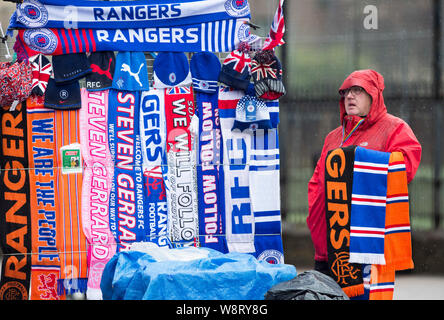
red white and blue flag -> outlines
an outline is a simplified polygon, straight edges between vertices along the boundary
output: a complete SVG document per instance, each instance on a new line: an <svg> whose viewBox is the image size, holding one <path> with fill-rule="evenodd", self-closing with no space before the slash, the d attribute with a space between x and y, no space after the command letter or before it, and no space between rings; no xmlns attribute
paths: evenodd
<svg viewBox="0 0 444 320"><path fill-rule="evenodd" d="M283 38L285 31L285 24L283 12L283 6L284 0L279 0L279 5L276 11L268 36L265 40L263 50L272 50L276 47L285 44Z"/></svg>

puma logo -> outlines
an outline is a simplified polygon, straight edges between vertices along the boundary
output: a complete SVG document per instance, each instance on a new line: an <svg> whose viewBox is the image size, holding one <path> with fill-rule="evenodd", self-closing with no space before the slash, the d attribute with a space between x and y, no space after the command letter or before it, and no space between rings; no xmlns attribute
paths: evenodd
<svg viewBox="0 0 444 320"><path fill-rule="evenodd" d="M105 75L108 79L113 80L113 78L110 72L111 65L112 61L112 58L110 58L109 61L109 65L107 70L105 70L101 69L98 65L94 64L92 64L90 65L92 70L92 72L97 73L101 75Z"/></svg>
<svg viewBox="0 0 444 320"><path fill-rule="evenodd" d="M129 65L123 63L121 69L121 71L128 72L132 78L133 77L136 80L141 87L143 86L141 82L139 77L139 73L140 73L142 68L144 65L144 63L141 64L137 73L133 73Z"/></svg>

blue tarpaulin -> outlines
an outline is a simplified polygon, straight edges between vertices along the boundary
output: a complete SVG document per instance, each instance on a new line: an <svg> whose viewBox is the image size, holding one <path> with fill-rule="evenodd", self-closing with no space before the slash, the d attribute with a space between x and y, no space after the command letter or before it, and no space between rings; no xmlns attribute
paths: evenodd
<svg viewBox="0 0 444 320"><path fill-rule="evenodd" d="M123 251L118 253L108 262L102 275L101 288L104 300L263 300L266 293L271 287L281 282L293 279L297 275L295 266L284 264L270 264L264 261L258 261L253 255L240 253L232 253L224 254L208 248L194 248L201 255L190 261L179 260L159 259L145 252L135 251ZM172 249L180 253L181 248Z"/></svg>

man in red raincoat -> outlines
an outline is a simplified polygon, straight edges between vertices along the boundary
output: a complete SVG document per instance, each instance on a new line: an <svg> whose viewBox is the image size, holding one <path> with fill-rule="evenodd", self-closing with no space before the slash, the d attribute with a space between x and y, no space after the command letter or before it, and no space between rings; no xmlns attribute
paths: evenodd
<svg viewBox="0 0 444 320"><path fill-rule="evenodd" d="M315 251L315 269L328 274L327 257L327 232L325 210L324 175L326 156L328 151L341 147L354 145L385 152L399 151L403 153L405 160L408 184L413 179L420 163L421 155L421 146L408 124L401 119L388 113L383 99L384 81L382 75L373 70L360 70L352 73L347 77L339 89L340 97L340 118L342 125L329 133L326 137L322 151L313 175L308 184L308 195L309 213L307 219L307 224L310 231Z"/></svg>

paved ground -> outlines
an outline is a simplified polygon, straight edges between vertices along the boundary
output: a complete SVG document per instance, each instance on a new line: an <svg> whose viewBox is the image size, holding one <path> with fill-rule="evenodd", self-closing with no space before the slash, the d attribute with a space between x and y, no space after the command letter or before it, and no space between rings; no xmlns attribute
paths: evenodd
<svg viewBox="0 0 444 320"><path fill-rule="evenodd" d="M444 276L419 275L413 274L402 274L400 275L396 275L395 284L394 296L394 300L444 300Z"/></svg>

